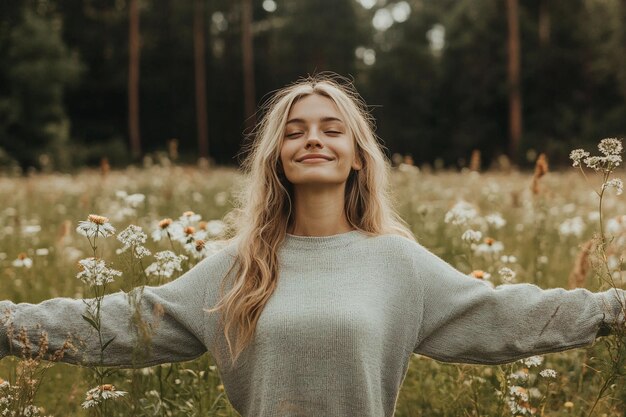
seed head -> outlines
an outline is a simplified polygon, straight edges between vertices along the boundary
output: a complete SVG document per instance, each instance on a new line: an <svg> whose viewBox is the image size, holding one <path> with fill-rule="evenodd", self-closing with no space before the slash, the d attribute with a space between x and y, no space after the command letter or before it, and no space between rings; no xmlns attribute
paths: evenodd
<svg viewBox="0 0 626 417"><path fill-rule="evenodd" d="M206 242L204 240L198 239L200 240L196 240L195 243L196 250L199 252L203 250L205 246Z"/></svg>
<svg viewBox="0 0 626 417"><path fill-rule="evenodd" d="M159 227L162 229L165 229L169 227L172 223L172 219L170 218L164 218L166 219L162 219L159 223Z"/></svg>
<svg viewBox="0 0 626 417"><path fill-rule="evenodd" d="M88 217L88 221L90 221L98 225L103 225L108 222L109 222L109 219L106 217L94 214L90 214Z"/></svg>

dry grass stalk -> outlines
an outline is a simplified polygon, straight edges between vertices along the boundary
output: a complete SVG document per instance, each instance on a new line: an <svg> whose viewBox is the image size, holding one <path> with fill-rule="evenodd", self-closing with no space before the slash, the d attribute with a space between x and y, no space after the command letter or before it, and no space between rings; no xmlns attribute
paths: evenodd
<svg viewBox="0 0 626 417"><path fill-rule="evenodd" d="M589 256L593 249L595 240L591 239L582 245L581 251L578 254L575 261L574 266L569 276L568 283L570 289L579 288L584 288L586 284L586 280L590 267L590 261Z"/></svg>
<svg viewBox="0 0 626 417"><path fill-rule="evenodd" d="M538 195L540 193L539 182L542 177L547 174L548 170L548 164L546 155L542 152L538 157L535 165L535 169L531 188L534 195Z"/></svg>
<svg viewBox="0 0 626 417"><path fill-rule="evenodd" d="M480 150L476 149L475 148L472 152L470 160L470 165L469 167L470 171L480 172L481 166L481 154Z"/></svg>

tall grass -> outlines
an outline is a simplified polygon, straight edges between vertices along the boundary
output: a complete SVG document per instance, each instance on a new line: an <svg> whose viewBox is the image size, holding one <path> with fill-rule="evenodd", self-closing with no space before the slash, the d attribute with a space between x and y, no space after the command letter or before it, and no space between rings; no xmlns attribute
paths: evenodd
<svg viewBox="0 0 626 417"><path fill-rule="evenodd" d="M142 285L158 285L174 279L211 251L215 234L209 233L231 209L230 194L241 178L233 169L194 169L167 165L111 172L85 171L76 176L46 175L23 178L0 178L0 298L34 303L57 296L98 299L102 294L123 289L128 292L131 305L139 305ZM608 175L583 177L573 169L558 173L547 172L547 163L539 174L519 172L446 172L426 173L404 165L393 172L393 191L402 216L410 223L419 242L466 273L494 284L530 281L544 288L582 286L595 290L624 287L626 274L622 257L626 246L626 210L616 184L605 186L621 169L614 165ZM617 326L613 335L590 347L528 359L501 366L446 365L414 354L398 400L396 416L571 416L575 415L624 416L626 393L623 382L625 342L623 330ZM111 370L99 365L92 370L40 360L29 369L46 371L29 374L37 389L24 394L40 415L175 416L236 416L224 392L216 366L208 354L194 361L133 370ZM126 241L112 237L85 240L76 230L78 222L94 212L104 217L118 232L127 230ZM28 357L7 358L0 362L0 405L20 383ZM105 285L90 285L75 277L88 270L90 263L77 270L77 262L91 257L123 273ZM85 319L98 331L97 303ZM141 332L141 317L137 317L136 328L147 339L150 331ZM103 399L107 391L129 393ZM100 334L103 355L109 339ZM83 408L88 400L95 400L92 407Z"/></svg>

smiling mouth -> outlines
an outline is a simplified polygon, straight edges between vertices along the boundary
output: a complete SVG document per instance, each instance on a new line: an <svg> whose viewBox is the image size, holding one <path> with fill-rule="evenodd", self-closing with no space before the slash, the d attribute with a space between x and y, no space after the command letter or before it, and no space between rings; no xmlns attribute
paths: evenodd
<svg viewBox="0 0 626 417"><path fill-rule="evenodd" d="M315 163L326 162L330 162L331 160L324 158L309 158L299 161L301 163Z"/></svg>

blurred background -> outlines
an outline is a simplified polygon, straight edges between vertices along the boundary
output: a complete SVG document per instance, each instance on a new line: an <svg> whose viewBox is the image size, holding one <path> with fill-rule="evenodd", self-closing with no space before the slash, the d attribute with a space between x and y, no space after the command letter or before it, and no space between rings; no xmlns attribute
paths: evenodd
<svg viewBox="0 0 626 417"><path fill-rule="evenodd" d="M545 152L553 165L567 164L570 149L597 143L603 137L622 137L626 132L626 0L68 0L1 0L0 5L0 167L4 172L65 171L92 165L124 166L163 153L182 163L196 163L200 157L218 165L239 165L245 135L256 122L256 109L272 91L309 74L330 70L352 79L377 120L377 132L388 154L410 156L416 165L458 168L469 165L472 152L480 150L484 168L506 157L517 166L531 166L539 153Z"/></svg>

